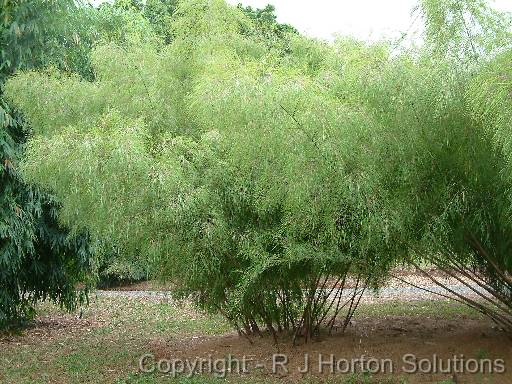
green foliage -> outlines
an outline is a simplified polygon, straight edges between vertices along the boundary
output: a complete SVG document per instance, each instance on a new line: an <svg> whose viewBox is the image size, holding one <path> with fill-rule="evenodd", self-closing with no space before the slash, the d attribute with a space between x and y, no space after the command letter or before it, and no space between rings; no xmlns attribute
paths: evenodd
<svg viewBox="0 0 512 384"><path fill-rule="evenodd" d="M58 204L53 197L22 181L19 172L19 164L28 130L19 112L8 103L0 93L0 196L0 328L33 315L33 305L36 301L49 299L71 309L86 300L87 285L80 291L76 291L78 283L88 283L91 251L87 236L80 234L72 235L58 223ZM83 66L87 59L81 55L81 48L70 39L67 16L74 5L65 1L6 1L0 11L0 43L1 48L0 71L0 84L17 69L38 67L51 63L65 69L70 69L70 62L84 70L82 74L87 75L87 68Z"/></svg>
<svg viewBox="0 0 512 384"><path fill-rule="evenodd" d="M479 0L421 0L420 9L426 25L426 37L427 43L434 54L442 56L450 55L458 59L459 63L476 60L491 56L497 52L506 48L510 48L511 34L511 20L509 15L496 11L489 6L487 1Z"/></svg>
<svg viewBox="0 0 512 384"><path fill-rule="evenodd" d="M149 22L139 10L121 8L104 5L97 9L90 6L63 1L20 1L6 3L6 7L2 9L1 19L8 22L2 30L2 56L0 76L2 81L18 68L36 68L55 67L67 73L75 73L77 77L92 80L96 75L92 69L90 55L93 46L99 43L106 44L113 41L122 46L130 45L134 42L145 42L157 46L160 42ZM2 97L0 107L0 124L5 125L6 131L2 130L4 156L0 158L11 171L21 155L28 129L19 115ZM104 252L105 256L97 259L98 269L109 276L116 274L121 278L141 278L148 275L149 269L144 263L132 268L130 264L116 258L116 252ZM20 183L11 189L18 192L24 188ZM14 172L9 176L4 177L14 177ZM32 234L30 229L26 234Z"/></svg>
<svg viewBox="0 0 512 384"><path fill-rule="evenodd" d="M156 44L161 43L161 39L169 36L169 31L168 18L173 9L173 3L165 0L151 0L146 3L146 7L141 3L137 1L131 2L127 1L103 2L98 8L88 7L79 7L78 19L89 20L89 24L95 29L92 42L96 44L114 42L119 45L126 46L136 42L144 42Z"/></svg>
<svg viewBox="0 0 512 384"><path fill-rule="evenodd" d="M200 7L197 2L182 2L175 13L173 44L161 50L147 43L122 49L111 44L96 48L92 57L97 82L91 83L61 74L28 72L13 79L6 89L21 107L35 129L23 165L25 178L56 192L62 207L60 219L78 231L87 229L95 239L109 238L126 257L141 256L158 260L164 275L177 279L184 294L193 294L205 308L225 313L234 323L261 322L268 325L296 326L312 294L320 304L325 293L316 291L315 283L324 276L342 279L348 272L366 275L362 280L368 283L378 262L376 255L394 248L378 227L372 235L365 225L369 207L360 207L355 170L342 177L344 169L353 165L349 158L338 156L336 148L349 148L368 137L373 122L360 112L339 104L314 83L300 57L290 58L297 66L273 68L273 49L265 49L258 40L243 34L252 21L219 0ZM316 322L326 308L307 309ZM369 236L356 242L351 231L365 231ZM40 94L45 94L45 108L37 108ZM305 299L302 288L309 287L312 293Z"/></svg>
<svg viewBox="0 0 512 384"><path fill-rule="evenodd" d="M288 42L290 35L297 35L298 31L292 26L288 24L284 24L277 22L277 18L274 6L269 4L260 9L253 9L251 6L243 7L242 4L238 4L237 8L241 10L247 17L253 21L252 28L251 28L243 32L247 35L261 39L266 43L268 47L283 50L289 49Z"/></svg>
<svg viewBox="0 0 512 384"><path fill-rule="evenodd" d="M95 240L110 239L124 257L145 258L157 264L162 275L174 280L183 295L191 295L202 307L225 314L237 327L253 333L261 323L271 329L288 328L309 337L340 303L341 296L327 284L353 277L359 284L346 302L345 327L358 302L359 288L377 287L393 265L430 260L448 271L479 271L479 280L494 298L488 306L470 304L505 327L511 326L510 241L512 230L509 220L508 83L480 87L479 79L499 78L509 55L492 56L507 48L508 29L496 33L498 19L506 25L508 19L496 15L480 2L424 2L423 11L427 19L427 44L422 50L393 53L386 43L372 45L341 39L332 46L296 35L281 35L270 8L260 12L227 6L222 0L191 0L180 2L172 17L172 44L163 47L151 40L132 40L130 44L105 44L94 49L91 60L96 76L94 83L58 72L25 72L8 81L6 92L24 112L34 128L22 167L25 179L55 192L61 203L60 220L77 231L88 230ZM266 22L273 38L249 32L266 29ZM275 36L283 37L287 49L273 43ZM471 36L464 37L465 28L473 27ZM497 95L491 104L486 92ZM337 312L326 325L335 323Z"/></svg>
<svg viewBox="0 0 512 384"><path fill-rule="evenodd" d="M127 34L135 32L148 38L151 34L162 39L165 44L169 44L173 38L172 17L178 6L178 0L149 0L144 2L135 0L117 0L113 2L102 2L98 8L98 11L92 9L88 12L95 18L101 21L102 31L107 33L110 37L110 41L122 42Z"/></svg>
<svg viewBox="0 0 512 384"><path fill-rule="evenodd" d="M6 78L18 68L37 67L47 62L49 57L52 57L55 52L54 39L61 34L64 26L58 19L66 15L73 3L65 1L10 1L5 1L0 11L1 28L0 37L2 39L0 73L0 84L4 82Z"/></svg>

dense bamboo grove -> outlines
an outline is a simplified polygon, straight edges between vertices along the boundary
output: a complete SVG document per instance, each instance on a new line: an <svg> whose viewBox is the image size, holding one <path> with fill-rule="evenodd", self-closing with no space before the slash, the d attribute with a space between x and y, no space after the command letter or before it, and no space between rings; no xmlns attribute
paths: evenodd
<svg viewBox="0 0 512 384"><path fill-rule="evenodd" d="M220 0L188 0L179 3L171 19L168 40L131 34L123 44L112 43L96 46L90 55L94 82L54 69L22 72L7 82L6 94L22 111L33 128L21 167L25 180L55 193L61 206L59 219L74 231L86 231L99 242L112 244L128 259L143 259L155 266L161 276L176 282L183 296L192 296L203 308L224 314L242 334L258 333L263 326L275 334L283 329L305 339L340 322L346 327L364 290L382 285L393 266L435 264L450 274L464 275L485 292L481 301L455 296L485 314L505 329L512 330L510 148L510 18L493 11L480 1L422 1L420 9L427 31L421 48L406 48L385 42L373 44L340 38L333 45L309 39L286 28L270 38L259 32L253 19ZM343 291L348 279L356 283L355 289Z"/></svg>

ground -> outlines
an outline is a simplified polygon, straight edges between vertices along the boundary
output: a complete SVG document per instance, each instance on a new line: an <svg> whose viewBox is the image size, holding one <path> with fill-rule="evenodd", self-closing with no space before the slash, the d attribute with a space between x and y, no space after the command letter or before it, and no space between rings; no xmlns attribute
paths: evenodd
<svg viewBox="0 0 512 384"><path fill-rule="evenodd" d="M245 355L255 360L248 375L228 375L229 382L295 382L302 379L307 382L358 383L512 383L512 365L505 374L454 376L447 374L432 375L424 374L411 375L401 372L401 359L404 354L413 353L419 357L432 359L435 354L444 360L460 354L472 359L504 359L506 363L512 364L512 342L490 322L471 310L454 302L425 300L421 301L368 300L362 306L344 336L339 331L332 337L321 336L314 342L294 346L284 337L275 345L271 337L254 337L252 343L232 332L230 326L220 317L207 315L186 304L178 305L164 295L114 296L108 297L102 294L92 298L90 306L75 314L67 314L46 302L39 306L40 313L33 326L20 333L0 336L0 383L134 383L178 383L182 384L211 383L221 380L205 376L173 379L169 374L141 374L138 370L138 362L141 356L148 353L162 359L225 358L230 354L240 359ZM345 374L332 376L327 372L320 374L316 368L319 354L350 359L363 355L367 358L393 359L394 375ZM281 371L271 375L269 366L272 355L277 353L289 354L288 373ZM305 352L310 355L311 373L303 377L297 370L302 366ZM256 361L265 366L255 367Z"/></svg>

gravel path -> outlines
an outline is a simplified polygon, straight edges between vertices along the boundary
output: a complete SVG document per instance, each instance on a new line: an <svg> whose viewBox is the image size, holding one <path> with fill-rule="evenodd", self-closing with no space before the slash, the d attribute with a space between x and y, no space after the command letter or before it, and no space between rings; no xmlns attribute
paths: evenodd
<svg viewBox="0 0 512 384"><path fill-rule="evenodd" d="M132 291L128 290L117 291L119 290L97 290L96 293L99 297L113 297L142 298L151 298L160 299L167 298L171 299L171 291L159 291L137 290Z"/></svg>
<svg viewBox="0 0 512 384"><path fill-rule="evenodd" d="M430 292L417 288L395 279L391 279L386 286L376 291L366 290L361 299L361 303L374 303L390 301L407 301L430 300L447 300L447 298L437 294L448 294L444 289L434 284L429 280L420 276L414 275L409 275L406 279L415 285L427 288ZM138 298L161 299L172 299L170 291L140 290L97 290L96 294L101 297L117 297ZM472 297L479 297L472 289L472 288L479 292L483 291L475 285L471 285L471 288L452 278L440 277L436 277L450 289L459 294ZM354 288L344 288L343 296L353 294ZM332 294L336 294L336 289Z"/></svg>

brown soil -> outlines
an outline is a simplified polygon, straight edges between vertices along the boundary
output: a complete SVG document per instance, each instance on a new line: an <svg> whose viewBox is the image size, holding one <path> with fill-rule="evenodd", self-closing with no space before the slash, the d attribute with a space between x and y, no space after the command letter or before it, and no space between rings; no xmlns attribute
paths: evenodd
<svg viewBox="0 0 512 384"><path fill-rule="evenodd" d="M215 337L193 338L181 341L171 340L154 340L150 346L157 359L191 359L202 358L225 359L229 355L241 360L244 356L255 360L247 365L254 376L272 377L287 382L295 382L307 376L322 379L332 376L328 367L320 374L318 366L319 354L323 354L323 359L329 359L331 354L337 359L354 359L363 358L389 359L393 360L393 374L389 374L389 364L386 369L388 373L375 376L382 378L404 378L410 384L437 383L444 380L452 379L456 383L483 383L506 384L512 383L512 341L486 320L473 320L469 319L449 320L412 317L390 317L383 319L362 319L348 328L345 335L337 334L331 337L323 336L312 342L306 344L302 341L294 347L289 337L281 337L277 346L269 335L252 337L252 345L246 339L234 334ZM443 360L444 367L454 355L466 359L503 359L506 367L505 373L483 374L463 374L443 373L434 374L420 373L414 374L404 373L402 368L412 367L403 363L402 359L405 354L415 354L419 360L425 358L432 361L437 357ZM287 367L288 373L280 371L276 374L272 374L272 355L277 353L286 354L289 360ZM302 374L298 370L304 366L304 357L306 353L310 355L310 374ZM356 372L360 369L355 364Z"/></svg>

